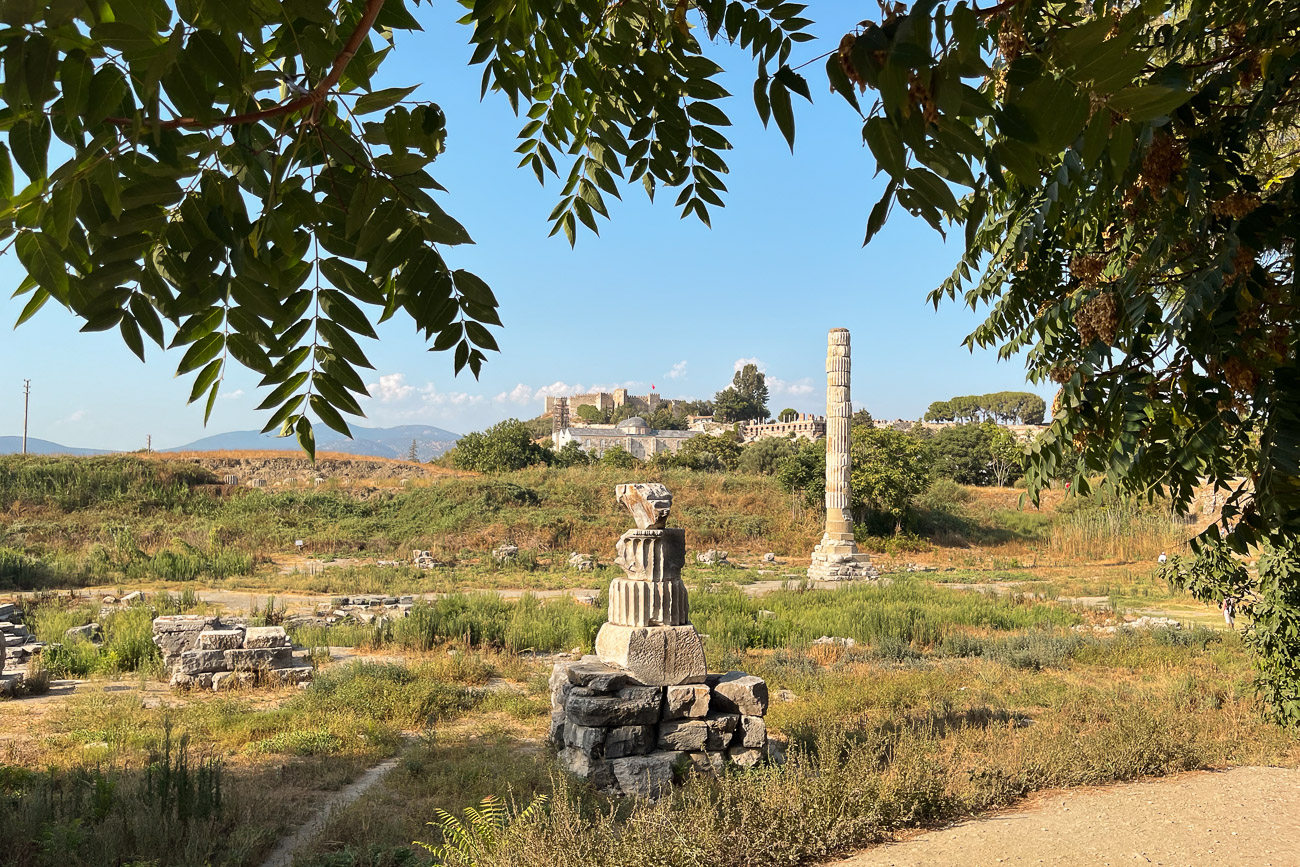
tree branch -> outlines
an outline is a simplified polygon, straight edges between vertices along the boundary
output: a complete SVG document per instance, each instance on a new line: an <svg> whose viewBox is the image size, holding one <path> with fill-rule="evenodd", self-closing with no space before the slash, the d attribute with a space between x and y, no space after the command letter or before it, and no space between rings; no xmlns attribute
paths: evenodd
<svg viewBox="0 0 1300 867"><path fill-rule="evenodd" d="M160 129L209 129L260 122L291 113L312 105L317 105L323 101L326 95L339 81L348 64L354 57L362 42L369 33L386 0L367 0L366 7L356 28L336 58L328 75L315 85L308 93L275 107L255 112L222 117L212 121L202 121L192 118L179 118L148 126ZM105 122L119 126L130 126L135 122L132 118L108 117Z"/></svg>

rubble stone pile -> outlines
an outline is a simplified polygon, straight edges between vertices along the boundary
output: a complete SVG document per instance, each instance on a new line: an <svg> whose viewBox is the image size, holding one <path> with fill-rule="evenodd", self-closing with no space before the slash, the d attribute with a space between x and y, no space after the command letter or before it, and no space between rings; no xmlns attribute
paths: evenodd
<svg viewBox="0 0 1300 867"><path fill-rule="evenodd" d="M32 656L39 654L44 646L43 642L38 641L22 622L22 612L15 604L11 603L0 604L0 636L4 637L0 645L0 669L16 669L24 667Z"/></svg>
<svg viewBox="0 0 1300 867"><path fill-rule="evenodd" d="M766 682L742 672L708 675L701 636L689 622L688 595L680 576L686 555L685 531L666 527L673 496L662 484L629 484L616 486L617 499L632 513L637 526L618 539L616 564L627 574L610 582L608 619L596 636L596 655L555 664L551 677L552 715L550 739L566 769L607 793L656 799L686 770L715 773L730 763L745 768L756 766L770 754L764 715L769 701Z"/></svg>
<svg viewBox="0 0 1300 867"><path fill-rule="evenodd" d="M740 672L706 675L703 683L656 686L642 683L625 669L604 662L594 655L555 665L551 679L552 718L550 740L566 769L607 793L655 799L688 771L709 774L720 772L728 764L750 769L769 757L769 744L764 716L768 706L768 689L763 679Z"/></svg>
<svg viewBox="0 0 1300 867"><path fill-rule="evenodd" d="M205 615L176 615L156 618L153 623L153 640L162 652L164 663L172 672L171 683L173 688L200 688L217 690L233 686L260 683L304 684L311 679L314 670L301 653L296 653L284 628L280 626L250 627L236 621L224 622L218 617Z"/></svg>

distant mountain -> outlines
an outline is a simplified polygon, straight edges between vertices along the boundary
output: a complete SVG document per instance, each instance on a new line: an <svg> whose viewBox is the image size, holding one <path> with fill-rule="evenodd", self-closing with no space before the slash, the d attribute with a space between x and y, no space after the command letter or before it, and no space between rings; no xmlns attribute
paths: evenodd
<svg viewBox="0 0 1300 867"><path fill-rule="evenodd" d="M56 443L37 438L29 437L27 443L28 454L51 455L80 455L84 456L108 454L112 452L103 450L69 447ZM22 454L22 436L0 436L0 454Z"/></svg>
<svg viewBox="0 0 1300 867"><path fill-rule="evenodd" d="M353 439L349 440L321 425L315 425L318 452L330 451L354 455L404 459L408 457L412 440L416 442L418 460L427 461L442 454L454 446L461 435L435 427L423 425L406 425L387 428L368 428L352 425ZM166 452L268 450L298 451L299 447L295 437L279 437L250 430L223 433L205 437L185 445L159 450Z"/></svg>

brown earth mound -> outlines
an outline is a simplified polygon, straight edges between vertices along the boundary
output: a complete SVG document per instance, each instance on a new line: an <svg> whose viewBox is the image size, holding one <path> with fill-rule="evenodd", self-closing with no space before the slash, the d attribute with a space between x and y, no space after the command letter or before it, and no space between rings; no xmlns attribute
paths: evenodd
<svg viewBox="0 0 1300 867"><path fill-rule="evenodd" d="M295 452L265 451L190 452L154 454L155 458L171 461L194 463L212 471L219 477L234 476L240 486L252 485L255 480L261 480L266 486L315 485L317 479L349 485L400 484L403 480L425 484L443 478L464 476L470 474L431 465L378 457L361 457L339 453L320 452L314 465L305 457Z"/></svg>

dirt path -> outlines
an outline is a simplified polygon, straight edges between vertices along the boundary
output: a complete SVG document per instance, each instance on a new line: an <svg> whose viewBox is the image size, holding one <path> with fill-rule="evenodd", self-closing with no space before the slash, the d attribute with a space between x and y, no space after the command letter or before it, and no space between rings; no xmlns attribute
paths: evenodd
<svg viewBox="0 0 1300 867"><path fill-rule="evenodd" d="M914 836L902 842L884 845L835 863L829 867L1018 867L1022 865L1057 865L1061 867L1104 867L1108 865L1152 864L1169 867L1296 867L1300 864L1300 769L1247 767L1218 772L1197 772L1164 779L1099 788L1060 790L1040 794L1021 809Z"/></svg>
<svg viewBox="0 0 1300 867"><path fill-rule="evenodd" d="M311 841L326 825L332 813L349 805L361 797L399 764L401 757L395 757L373 767L353 782L325 800L314 814L281 841L263 863L261 867L290 867L296 851Z"/></svg>

